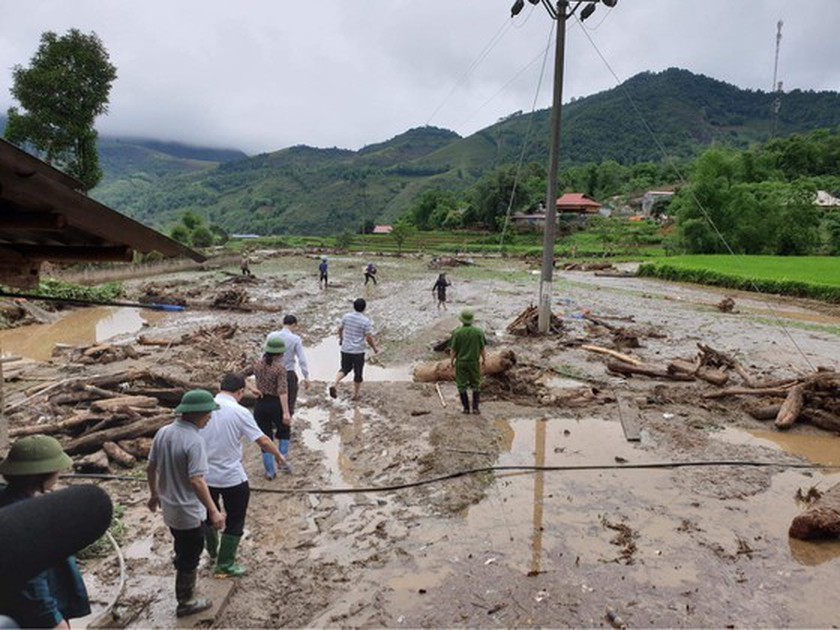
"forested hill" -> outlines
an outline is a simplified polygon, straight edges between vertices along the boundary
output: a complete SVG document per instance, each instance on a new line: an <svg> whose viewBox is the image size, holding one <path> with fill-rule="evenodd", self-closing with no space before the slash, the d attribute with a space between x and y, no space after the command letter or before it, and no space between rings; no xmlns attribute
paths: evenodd
<svg viewBox="0 0 840 630"><path fill-rule="evenodd" d="M547 164L549 111L543 110L531 114L515 113L464 139L448 130L431 127L417 128L357 151L299 146L249 158L227 160L233 155L188 153L176 154L168 143L115 146L102 141L102 163L106 178L91 194L110 206L163 229L188 209L229 230L273 234L291 233L330 234L357 227L365 221L390 222L402 215L420 192L433 188L464 190L496 167L517 162L527 140L526 161ZM670 157L692 157L714 142L741 148L770 138L840 126L840 93L791 91L782 95L778 119L773 116L775 94L748 90L684 70L671 69L656 73L641 73L615 88L568 103L563 108L561 167L611 160L624 164L663 160L657 140Z"/></svg>

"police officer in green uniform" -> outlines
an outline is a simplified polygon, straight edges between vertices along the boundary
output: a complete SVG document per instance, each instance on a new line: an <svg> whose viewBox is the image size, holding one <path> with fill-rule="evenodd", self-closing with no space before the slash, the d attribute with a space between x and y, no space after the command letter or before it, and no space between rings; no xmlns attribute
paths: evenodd
<svg viewBox="0 0 840 630"><path fill-rule="evenodd" d="M482 330L473 325L474 315L471 311L465 310L460 315L460 319L463 325L453 332L450 343L451 357L451 363L455 368L456 384L463 407L463 413L470 413L468 390L472 390L473 394L472 405L472 413L479 414L480 392L480 365L484 363L486 359L485 347L486 343L485 336Z"/></svg>

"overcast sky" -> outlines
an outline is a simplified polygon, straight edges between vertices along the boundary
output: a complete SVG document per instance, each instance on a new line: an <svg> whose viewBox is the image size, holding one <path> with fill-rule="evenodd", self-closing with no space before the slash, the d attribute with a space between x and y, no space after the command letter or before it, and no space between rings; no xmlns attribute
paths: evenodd
<svg viewBox="0 0 840 630"><path fill-rule="evenodd" d="M531 111L552 23L543 7L528 4L516 19L510 19L511 0L201 0L145 0L141 2L94 0L5 0L0 11L0 108L15 104L9 92L13 65L28 65L43 31L66 32L70 27L99 34L119 72L111 94L109 114L98 119L97 126L102 134L140 135L204 145L237 148L253 154L298 144L355 149L388 139L412 127L432 124L467 136L515 110ZM620 0L613 10L601 5L583 25L572 19L568 24L564 101L614 87L617 83L598 50L621 81L641 71L680 67L746 88L769 91L772 87L777 20L785 21L778 71L785 89L840 90L840 0ZM554 53L549 56L536 107L549 106Z"/></svg>

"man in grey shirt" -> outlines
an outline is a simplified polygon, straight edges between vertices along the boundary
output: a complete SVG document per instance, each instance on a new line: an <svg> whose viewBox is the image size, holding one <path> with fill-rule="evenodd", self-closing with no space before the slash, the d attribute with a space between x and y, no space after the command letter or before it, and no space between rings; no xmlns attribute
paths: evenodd
<svg viewBox="0 0 840 630"><path fill-rule="evenodd" d="M341 366L335 381L329 388L329 393L332 398L337 398L337 387L340 381L352 370L354 375L354 389L353 400L358 400L363 379L363 371L365 359L365 343L369 344L374 353L378 353L378 347L373 336L373 326L371 320L363 314L366 308L366 301L362 298L358 298L353 303L354 311L343 316L338 331L341 350Z"/></svg>
<svg viewBox="0 0 840 630"><path fill-rule="evenodd" d="M204 545L202 523L206 517L215 529L221 529L225 523L225 515L216 508L205 480L208 468L205 444L198 432L210 421L211 412L219 408L210 392L199 389L186 392L174 412L181 417L156 432L148 459L147 478L150 494L147 505L153 513L161 506L165 524L169 527L174 539L177 608L176 615L180 617L203 611L212 606L209 600L195 597L198 564Z"/></svg>

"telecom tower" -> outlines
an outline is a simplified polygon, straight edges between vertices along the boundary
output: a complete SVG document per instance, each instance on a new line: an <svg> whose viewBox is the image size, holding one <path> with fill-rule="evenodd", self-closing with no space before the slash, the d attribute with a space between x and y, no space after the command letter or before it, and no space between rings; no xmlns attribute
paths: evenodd
<svg viewBox="0 0 840 630"><path fill-rule="evenodd" d="M781 80L777 82L778 76L778 68L780 45L782 37L782 33L783 21L780 19L777 23L777 29L775 55L773 82L770 92L775 92L775 98L773 104L773 117L772 136L775 136L777 128L779 113L781 105L781 100L783 84Z"/></svg>

